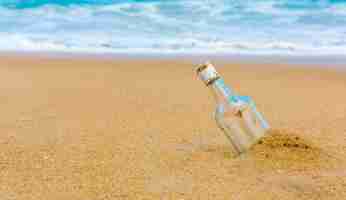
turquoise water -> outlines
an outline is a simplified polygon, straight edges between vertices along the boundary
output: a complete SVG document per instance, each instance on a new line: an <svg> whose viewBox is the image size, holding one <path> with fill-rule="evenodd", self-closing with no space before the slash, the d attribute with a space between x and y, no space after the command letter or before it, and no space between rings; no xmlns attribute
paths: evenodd
<svg viewBox="0 0 346 200"><path fill-rule="evenodd" d="M0 50L41 51L86 52L168 53L219 53L306 55L346 55L346 1L336 0L239 0L0 0Z"/></svg>

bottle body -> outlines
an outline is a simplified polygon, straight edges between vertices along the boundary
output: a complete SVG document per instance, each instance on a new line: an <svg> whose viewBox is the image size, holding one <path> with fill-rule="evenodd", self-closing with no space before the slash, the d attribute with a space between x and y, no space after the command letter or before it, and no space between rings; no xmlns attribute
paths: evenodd
<svg viewBox="0 0 346 200"><path fill-rule="evenodd" d="M214 113L214 117L219 128L223 131L225 135L230 141L233 147L236 154L239 154L247 150L263 136L269 128L268 124L261 114L258 112L254 102L250 97L246 96L238 96L237 94L228 92L229 91L228 87L224 84L222 78L214 82L215 85L209 87L215 87L211 90L215 90L214 92L219 92L224 93L221 95L225 95L225 98L216 98L217 102L217 106Z"/></svg>
<svg viewBox="0 0 346 200"><path fill-rule="evenodd" d="M249 96L239 96L226 85L221 77L217 73L211 64L208 64L198 71L201 75L203 80L210 89L217 103L216 109L214 113L214 117L218 126L224 133L231 143L236 154L240 154L248 149L262 137L263 137L269 128L268 124L262 115L258 112L254 102Z"/></svg>

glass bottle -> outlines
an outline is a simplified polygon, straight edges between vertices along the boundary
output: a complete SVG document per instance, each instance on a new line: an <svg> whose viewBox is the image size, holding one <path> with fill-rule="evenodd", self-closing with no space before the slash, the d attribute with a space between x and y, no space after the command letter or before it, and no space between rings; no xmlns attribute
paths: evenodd
<svg viewBox="0 0 346 200"><path fill-rule="evenodd" d="M217 104L216 109L214 113L214 117L218 126L224 133L231 143L236 154L238 155L246 151L262 137L263 137L269 128L267 121L264 118L257 110L254 102L249 96L239 96L226 85L223 80L217 72L212 64L209 63L198 66L197 73L200 78L207 86L209 88L215 99Z"/></svg>

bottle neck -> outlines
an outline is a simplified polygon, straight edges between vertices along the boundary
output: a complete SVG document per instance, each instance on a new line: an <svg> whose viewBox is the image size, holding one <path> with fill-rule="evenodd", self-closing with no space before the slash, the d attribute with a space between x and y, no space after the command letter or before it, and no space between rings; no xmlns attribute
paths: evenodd
<svg viewBox="0 0 346 200"><path fill-rule="evenodd" d="M208 86L210 89L217 103L226 103L232 100L232 96L233 98L235 95L235 93L225 84L223 79L221 78L219 78L216 80Z"/></svg>

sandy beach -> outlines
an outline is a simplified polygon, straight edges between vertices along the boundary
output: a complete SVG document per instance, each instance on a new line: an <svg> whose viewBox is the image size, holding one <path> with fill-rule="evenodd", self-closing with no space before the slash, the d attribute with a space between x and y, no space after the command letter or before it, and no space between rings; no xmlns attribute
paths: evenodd
<svg viewBox="0 0 346 200"><path fill-rule="evenodd" d="M185 59L114 59L52 58L36 56L1 55L0 63L0 200L63 200L148 199L210 199L214 200L247 199L283 200L306 199L346 199L346 73L338 69L297 65L269 64L241 64L223 60L215 60L214 64L230 86L240 94L252 96L260 110L268 120L272 128L269 135L247 153L237 158L231 154L230 145L221 131L217 128L212 116L215 104L210 92L196 76L194 70L196 62Z"/></svg>

